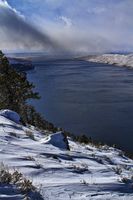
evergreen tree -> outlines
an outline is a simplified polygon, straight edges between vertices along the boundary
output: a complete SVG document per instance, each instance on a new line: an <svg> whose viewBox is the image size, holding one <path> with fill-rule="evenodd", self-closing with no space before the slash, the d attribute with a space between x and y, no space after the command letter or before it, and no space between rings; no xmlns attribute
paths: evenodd
<svg viewBox="0 0 133 200"><path fill-rule="evenodd" d="M10 66L9 62L6 56L0 51L0 109L7 109L7 108L15 111L21 114L26 105L28 99L38 99L39 97L38 93L34 92L33 93L34 85L28 81L25 73L19 72L18 72Z"/></svg>
<svg viewBox="0 0 133 200"><path fill-rule="evenodd" d="M10 64L6 56L0 50L0 109L10 109L17 112L21 117L22 122L25 124L27 123L35 126L41 129L46 129L51 131L55 131L58 129L52 124L47 121L37 112L36 111L34 107L30 105L28 105L27 100L32 99L38 99L40 98L38 93L34 92L33 89L35 88L33 84L28 81L25 73L19 72L14 69Z"/></svg>

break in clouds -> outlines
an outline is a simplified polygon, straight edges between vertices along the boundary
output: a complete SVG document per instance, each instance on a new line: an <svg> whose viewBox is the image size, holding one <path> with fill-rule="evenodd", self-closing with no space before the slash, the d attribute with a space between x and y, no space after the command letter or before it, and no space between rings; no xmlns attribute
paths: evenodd
<svg viewBox="0 0 133 200"><path fill-rule="evenodd" d="M66 0L23 0L23 5L23 9L19 6L22 2L13 0L12 1L0 0L0 48L6 50L28 50L53 52L66 52L87 53L94 53L116 51L120 50L123 51L133 50L133 38L132 34L133 30L132 26L133 12L132 14L133 4L132 0L110 1L100 0L102 1L94 0L72 0L74 1ZM10 6L10 2L15 2L14 4L17 8L16 10ZM22 16L21 11L24 11Z"/></svg>

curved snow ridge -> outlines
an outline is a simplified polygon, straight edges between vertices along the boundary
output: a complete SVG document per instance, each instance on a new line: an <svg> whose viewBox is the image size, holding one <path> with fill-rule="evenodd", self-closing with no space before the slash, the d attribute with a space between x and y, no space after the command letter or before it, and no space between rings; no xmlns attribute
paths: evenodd
<svg viewBox="0 0 133 200"><path fill-rule="evenodd" d="M133 54L124 55L122 54L105 54L101 55L98 55L85 57L85 60L91 62L102 63L115 65L122 66L133 67Z"/></svg>
<svg viewBox="0 0 133 200"><path fill-rule="evenodd" d="M61 149L66 149L64 150L69 149L69 147L67 139L63 133L61 132L59 132L48 136L47 137L42 139L41 142L41 143L46 144L50 144Z"/></svg>
<svg viewBox="0 0 133 200"><path fill-rule="evenodd" d="M0 115L14 122L19 123L20 121L20 116L15 112L8 109L3 110L5 109L1 110L0 111Z"/></svg>

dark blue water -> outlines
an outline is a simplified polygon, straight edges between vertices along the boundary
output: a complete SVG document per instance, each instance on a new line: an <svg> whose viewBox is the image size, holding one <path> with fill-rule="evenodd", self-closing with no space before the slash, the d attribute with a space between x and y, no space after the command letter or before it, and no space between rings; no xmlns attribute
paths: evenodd
<svg viewBox="0 0 133 200"><path fill-rule="evenodd" d="M42 98L38 101L33 101L32 104L36 107L38 111L42 113L46 119L55 124L56 126L61 127L75 134L80 134L84 133L96 140L108 143L109 144L117 144L118 147L133 152L133 70L127 68L101 64L90 63L85 61L69 60L60 60L56 61L49 61L33 62L36 67L35 71L28 72L28 77L35 85Z"/></svg>

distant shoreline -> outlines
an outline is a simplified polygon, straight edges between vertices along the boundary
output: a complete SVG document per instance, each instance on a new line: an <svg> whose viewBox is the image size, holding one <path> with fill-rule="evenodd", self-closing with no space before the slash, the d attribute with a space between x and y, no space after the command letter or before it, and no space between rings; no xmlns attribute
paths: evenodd
<svg viewBox="0 0 133 200"><path fill-rule="evenodd" d="M104 64L113 65L123 67L128 67L133 68L133 54L126 54L128 55L120 54L103 54L101 55L96 55L88 56L80 58L80 59L91 62L95 63L99 63Z"/></svg>
<svg viewBox="0 0 133 200"><path fill-rule="evenodd" d="M35 68L32 63L32 61L28 59L20 58L8 57L10 58L8 58L10 63L13 68L19 71L24 72L35 69Z"/></svg>

